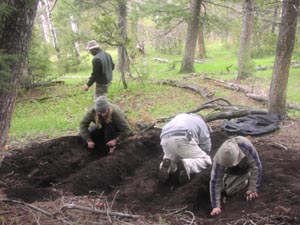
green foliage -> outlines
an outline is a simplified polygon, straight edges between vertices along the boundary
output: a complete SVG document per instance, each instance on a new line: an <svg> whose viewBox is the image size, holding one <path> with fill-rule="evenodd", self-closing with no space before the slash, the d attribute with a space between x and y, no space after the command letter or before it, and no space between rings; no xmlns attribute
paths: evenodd
<svg viewBox="0 0 300 225"><path fill-rule="evenodd" d="M0 91L3 92L9 91L11 87L11 76L12 78L11 70L10 66L13 61L16 60L16 57L12 55L10 55L3 53L0 50L0 83L1 89Z"/></svg>
<svg viewBox="0 0 300 225"><path fill-rule="evenodd" d="M53 13L53 21L55 28L57 36L59 47L59 57L56 62L57 72L60 75L73 72L76 72L82 69L82 65L80 57L78 52L76 52L75 43L79 44L80 42L81 36L83 36L81 32L86 32L83 30L79 30L75 33L72 29L72 25L79 25L81 21L81 11L80 7L83 4L76 4L76 1L72 0L67 0L65 1L58 1L55 9Z"/></svg>
<svg viewBox="0 0 300 225"><path fill-rule="evenodd" d="M109 12L105 11L101 11L99 15L96 19L96 23L92 26L92 28L98 35L97 40L101 43L108 43L111 45L116 45L122 43L124 43L124 40L120 39L119 30L116 23L117 19L117 15L115 13L111 13L111 9Z"/></svg>
<svg viewBox="0 0 300 225"><path fill-rule="evenodd" d="M87 80L91 70L91 56L83 49L88 40L95 39L101 43L114 45L125 42L119 39L119 31L117 27L118 18L115 12L118 1L99 0L95 1L66 0L57 2L53 15L54 24L57 32L60 51L60 59L54 59L55 52L50 50L51 46L45 47L40 39L34 43L30 55L30 65L36 76L41 75L53 78L58 73L70 76L56 79L65 80L65 85L52 88L34 90L40 95L31 97L31 91L24 91L18 104L14 115L10 133L11 139L16 139L44 134L51 138L69 132L77 134L79 122L84 114L86 109L93 106L93 90L84 93L81 88ZM131 71L135 79L128 78L128 89L124 89L120 80L120 75L115 69L113 82L108 94L108 98L122 107L130 120L143 120L147 122L157 118L169 116L181 112L193 109L201 104L203 100L188 92L158 84L156 81L163 79L182 79L186 74L178 74L181 64L184 41L186 29L172 30L180 21L186 21L189 17L188 10L189 0L170 1L146 0L141 5L138 1L130 2L131 11L128 15L128 25L131 29L127 43L133 65ZM207 57L205 61L195 63L196 74L207 75L217 79L232 81L235 77L237 72L237 54L239 50L239 36L241 32L241 1L215 1L205 3L205 12L201 12L201 20L204 24L205 38ZM269 87L272 73L271 69L263 71L254 71L255 65L272 66L274 59L266 56L273 55L275 51L276 35L271 33L269 27L260 20L262 13L255 23L253 35L253 48L251 53L255 64L250 65L252 76L243 81L247 85ZM300 104L300 100L295 90L299 87L298 70L292 68L287 95L289 101ZM10 76L8 65L10 58L0 53L0 69L0 82ZM135 50L135 43L145 39L146 55L138 54ZM214 97L227 97L230 91L225 90L214 87ZM79 32L75 34L70 28L70 18L71 14L80 27ZM79 41L82 48L79 62L74 51L74 41ZM167 46L173 40L165 38L166 32L173 38L179 38L178 45ZM155 41L160 39L166 41L159 48L155 48ZM115 46L111 54L117 65L117 52ZM159 58L169 60L166 62L159 62L153 58ZM0 3L0 23L3 17L2 10ZM43 55L51 59L52 63L45 59ZM50 99L46 101L39 101L45 97ZM266 25L266 29L261 29L262 25ZM264 5L266 1L258 1ZM57 73L53 66L57 66ZM298 113L292 112L294 117ZM37 99L29 102L28 99ZM268 19L272 20L269 14Z"/></svg>
<svg viewBox="0 0 300 225"><path fill-rule="evenodd" d="M18 102L16 110L14 114L10 134L11 140L16 139L21 140L25 138L40 136L45 136L51 138L68 134L77 134L79 123L88 108L93 107L93 89L88 92L83 92L82 87L89 76L81 77L82 73L87 74L90 69L90 58L85 61L87 65L88 70L69 74L71 78L64 78L66 85L49 88L36 90L40 94L37 96L30 96L30 92L23 92L21 95L23 100ZM172 115L194 109L203 103L200 97L198 98L190 92L167 86L158 84L156 81L164 79L177 79L181 80L186 75L176 73L180 67L180 55L166 57L170 63L164 63L152 60L153 56L161 56L156 52L148 50L149 55L136 59L136 67L145 71L143 82L139 80L130 80L128 88L125 90L120 81L120 75L114 70L114 79L111 87L108 93L108 99L117 104L124 110L130 121L134 121L141 120L147 123L155 119ZM209 58L203 63L196 63L195 68L197 74L205 74L213 78L232 81L235 77L236 73L236 55L221 44L215 43L212 45L208 45ZM286 101L300 104L300 98L297 92L300 82L298 74L300 69L291 69L291 73ZM269 87L272 74L272 69L263 71L255 71L252 77L244 81L246 85L256 87L260 85ZM213 89L215 93L214 97L227 97L232 91L221 89ZM256 59L254 60L257 65L272 65L273 58ZM46 101L31 101L36 97L42 99L46 97L50 99ZM299 115L298 112L291 111L288 115L295 116ZM114 58L117 52L110 52ZM175 68L168 70L174 64ZM27 102L26 98L32 100ZM207 90L211 90L210 86Z"/></svg>
<svg viewBox="0 0 300 225"><path fill-rule="evenodd" d="M55 74L53 74L53 68L52 63L49 58L50 58L49 50L45 44L43 44L43 41L38 38L37 39L38 30L34 30L33 33L33 38L30 44L28 56L28 72L22 79L22 83L23 87L27 88L31 88L35 86L36 84L45 82L51 79L55 78Z"/></svg>
<svg viewBox="0 0 300 225"><path fill-rule="evenodd" d="M8 16L16 9L10 5L6 3L2 3L4 2L0 3L0 38L1 40L2 32L3 30L5 25L5 21L7 17Z"/></svg>
<svg viewBox="0 0 300 225"><path fill-rule="evenodd" d="M163 28L163 29L167 30L171 28L180 21L187 21L190 17L191 16L188 9L189 3L190 2L186 0L182 0L174 2L155 0L149 0L151 1L146 1L145 4L141 5L141 10L146 13L144 14L147 16L151 16L153 21L159 29Z"/></svg>
<svg viewBox="0 0 300 225"><path fill-rule="evenodd" d="M277 34L269 32L267 32L262 35L254 35L253 38L251 52L252 57L260 58L268 56L271 56L275 54L276 50Z"/></svg>

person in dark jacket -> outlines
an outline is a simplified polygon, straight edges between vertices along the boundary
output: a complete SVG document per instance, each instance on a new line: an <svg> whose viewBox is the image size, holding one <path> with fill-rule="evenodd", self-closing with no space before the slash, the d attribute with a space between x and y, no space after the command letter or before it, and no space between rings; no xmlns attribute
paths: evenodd
<svg viewBox="0 0 300 225"><path fill-rule="evenodd" d="M92 149L95 148L101 148L105 147L109 154L112 154L118 142L123 140L127 137L132 134L128 121L126 119L125 115L118 106L108 102L105 96L99 96L95 102L95 106L88 111L80 123L80 134L87 144L88 148ZM90 127L91 122L96 125Z"/></svg>
<svg viewBox="0 0 300 225"><path fill-rule="evenodd" d="M210 196L212 207L211 215L213 216L221 213L221 203L223 197L229 197L244 191L245 193L246 200L252 200L258 197L258 191L261 181L262 171L262 167L258 153L252 143L246 137L238 136L230 139L223 143L213 158L213 164L211 173L210 188Z"/></svg>
<svg viewBox="0 0 300 225"><path fill-rule="evenodd" d="M91 86L95 83L95 88L94 99L102 95L106 95L107 93L113 77L112 76L112 71L114 70L114 66L115 66L111 57L111 55L104 51L100 48L98 43L94 40L88 42L86 49L90 51L90 53L94 56L92 62L93 70L89 79L87 83L84 88L85 91L88 91Z"/></svg>

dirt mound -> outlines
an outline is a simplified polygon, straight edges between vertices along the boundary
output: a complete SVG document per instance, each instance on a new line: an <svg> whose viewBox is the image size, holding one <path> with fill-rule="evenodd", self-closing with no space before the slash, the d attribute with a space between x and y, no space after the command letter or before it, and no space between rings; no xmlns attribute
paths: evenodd
<svg viewBox="0 0 300 225"><path fill-rule="evenodd" d="M169 209L181 209L190 210L196 217L197 224L224 224L233 221L241 221L233 224L251 224L246 221L259 221L255 224L300 224L300 184L300 177L299 172L300 164L299 149L288 149L279 144L275 145L274 136L271 142L268 138L255 138L251 139L259 152L263 167L263 179L259 198L254 202L245 202L242 195L231 198L225 206L222 215L211 219L209 213L211 209L209 197L209 190L210 168L202 173L195 176L190 183L183 186L178 185L175 178L168 185L160 185L157 181L157 172L162 156L162 151L160 145L159 130L153 130L125 141L115 152L113 156L108 156L98 150L89 150L79 136L62 137L40 144L36 144L21 150L14 151L11 157L4 158L0 168L1 181L0 185L9 199L19 199L29 203L40 201L52 201L62 195L75 196L87 195L91 193L104 193L108 199L114 199L114 207L118 209L126 208L130 211L144 215L152 215L165 212ZM212 158L218 148L228 137L225 133L218 130L211 133L212 143ZM170 219L172 224L185 224L185 222L180 222Z"/></svg>

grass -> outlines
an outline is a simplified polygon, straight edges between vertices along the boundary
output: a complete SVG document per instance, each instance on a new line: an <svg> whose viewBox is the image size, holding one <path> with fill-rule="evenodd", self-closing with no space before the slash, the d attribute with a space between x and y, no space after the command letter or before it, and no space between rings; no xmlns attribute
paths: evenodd
<svg viewBox="0 0 300 225"><path fill-rule="evenodd" d="M83 87L91 73L91 58L85 58L86 65L81 68L89 68L82 71L74 73L67 74L57 79L64 81L64 85L57 85L52 87L38 88L27 91L21 90L19 95L17 104L13 116L9 137L9 141L23 141L40 137L52 138L65 135L70 133L77 134L80 121L88 108L93 106L93 87L89 92L84 92ZM157 84L156 81L163 79L181 79L186 75L177 73L180 69L182 57L181 55L170 56L164 55L160 55L150 51L146 52L146 56L139 56L134 59L134 68L132 68L135 80L127 80L128 84L128 89L124 89L117 71L114 71L114 79L108 94L108 98L112 102L117 103L125 112L132 123L136 121L142 121L151 122L158 118L171 116L177 113L189 111L202 104L204 100L199 96L187 91L183 91L179 89ZM213 45L207 47L208 56L204 63L195 63L196 74L205 74L213 78L232 81L236 76L237 60L235 54L229 52L223 45ZM290 71L287 96L287 101L296 104L300 105L300 98L297 91L300 83L299 68L292 68ZM272 74L272 69L261 71L254 71L253 77L241 82L249 86L269 88ZM226 97L230 91L209 86L208 90L214 89L214 97ZM274 60L270 57L266 58L253 60L256 66L260 65L271 66ZM153 59L155 58L168 59L168 63L163 63ZM295 111L289 111L289 116L299 116L299 113ZM110 52L116 62L116 52ZM203 82L200 80L195 80L195 82Z"/></svg>

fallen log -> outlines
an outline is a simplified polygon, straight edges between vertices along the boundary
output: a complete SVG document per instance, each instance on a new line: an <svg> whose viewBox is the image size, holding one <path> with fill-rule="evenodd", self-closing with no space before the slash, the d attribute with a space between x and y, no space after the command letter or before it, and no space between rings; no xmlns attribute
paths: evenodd
<svg viewBox="0 0 300 225"><path fill-rule="evenodd" d="M209 80L214 82L215 84L226 88L229 89L237 91L240 91L244 93L248 93L252 91L248 88L242 85L237 84L235 83L227 82L223 80L216 79L208 77L207 78L205 75L204 80Z"/></svg>
<svg viewBox="0 0 300 225"><path fill-rule="evenodd" d="M205 122L210 122L215 120L226 119L230 120L230 119L242 117L249 115L256 114L260 114L264 115L268 113L267 110L253 109L242 109L240 110L230 110L222 112L211 114L204 117Z"/></svg>
<svg viewBox="0 0 300 225"><path fill-rule="evenodd" d="M151 59L154 61L157 61L165 63L169 62L169 60L168 59L156 58Z"/></svg>
<svg viewBox="0 0 300 225"><path fill-rule="evenodd" d="M208 93L205 89L198 86L190 85L183 84L176 81L170 80L163 80L158 82L159 84L173 86L182 88L192 90L192 91L197 93L201 95L205 99L213 97L214 93Z"/></svg>
<svg viewBox="0 0 300 225"><path fill-rule="evenodd" d="M238 84L228 82L221 80L211 78L207 77L204 77L204 79L213 81L218 85L220 85L226 88L236 91L242 91L247 97L260 102L267 103L269 102L269 100L267 96L259 95L252 93L253 92L249 90L251 89ZM286 106L286 108L296 110L300 110L300 106L291 103L287 103Z"/></svg>
<svg viewBox="0 0 300 225"><path fill-rule="evenodd" d="M198 113L203 110L207 109L211 109L214 111L213 112L206 115L207 116L202 116L205 121L207 122L211 122L216 120L225 119L230 119L237 118L252 114L268 114L267 110L263 109L254 109L244 106L242 106L232 105L231 102L223 98L219 98L212 100L203 104L197 108L193 110L184 113ZM172 116L165 118L161 118L157 119L155 123L160 123L168 121L177 115L172 115ZM153 127L154 127L152 123L151 125ZM219 111L220 112L215 112L215 111Z"/></svg>
<svg viewBox="0 0 300 225"><path fill-rule="evenodd" d="M269 100L267 96L252 94L254 93L247 93L246 96L254 100L266 103L270 102L269 101ZM296 110L300 110L300 106L290 103L286 103L286 108Z"/></svg>

